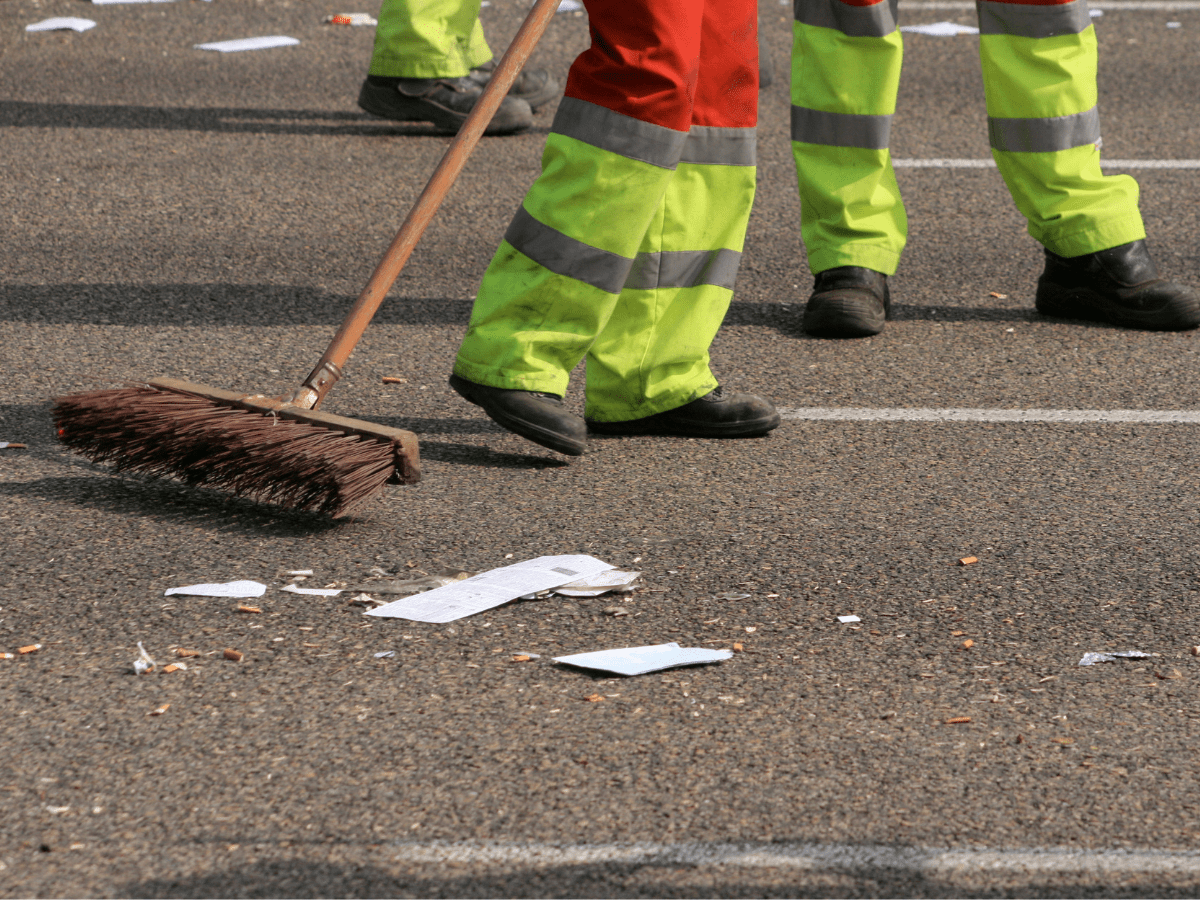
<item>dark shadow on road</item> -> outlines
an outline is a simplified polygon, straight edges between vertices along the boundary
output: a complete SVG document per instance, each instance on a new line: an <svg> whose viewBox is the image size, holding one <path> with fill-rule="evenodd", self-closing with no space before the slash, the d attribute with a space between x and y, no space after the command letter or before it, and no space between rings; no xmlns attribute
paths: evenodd
<svg viewBox="0 0 1200 900"><path fill-rule="evenodd" d="M338 325L355 300L354 296L332 294L313 287L282 285L183 284L116 284L48 285L0 284L0 320L45 324L69 324L193 326L229 325L234 326L261 326L265 323ZM384 303L372 321L383 324L467 324L472 300L404 296L402 283Z"/></svg>
<svg viewBox="0 0 1200 900"><path fill-rule="evenodd" d="M893 304L889 318L891 322L915 321L972 323L977 322L1001 322L1028 323L1050 321L1032 309L991 307L921 306L906 304ZM752 326L772 328L787 336L806 337L801 326L805 303L784 304L739 302L734 301L724 322L731 326Z"/></svg>
<svg viewBox="0 0 1200 900"><path fill-rule="evenodd" d="M231 870L195 877L149 879L117 886L116 894L133 898L200 898L443 897L614 898L637 897L788 897L792 898L861 897L941 898L946 897L1108 898L1195 897L1197 885L1153 883L1150 877L1142 883L1103 883L1102 875L1089 878L1049 877L1038 883L979 874L987 889L970 889L968 879L953 885L907 871L863 866L829 866L794 872L784 870L747 870L736 866L703 868L700 872L685 864L662 862L592 864L529 867L481 874L432 874L439 869L462 869L449 860L443 867L429 863L410 874L357 863L272 859ZM375 851L386 859L387 848Z"/></svg>
<svg viewBox="0 0 1200 900"><path fill-rule="evenodd" d="M475 445L419 440L421 460L486 468L531 470L538 469L560 469L568 467L571 463L565 458L559 457L509 453ZM496 428L496 433L504 433L502 429ZM553 451L545 450L548 455ZM397 425L404 428L409 426Z"/></svg>

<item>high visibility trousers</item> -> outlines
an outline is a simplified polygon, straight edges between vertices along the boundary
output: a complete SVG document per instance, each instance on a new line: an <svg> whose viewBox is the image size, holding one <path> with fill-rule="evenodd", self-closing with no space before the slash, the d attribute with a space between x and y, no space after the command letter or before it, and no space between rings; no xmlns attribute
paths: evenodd
<svg viewBox="0 0 1200 900"><path fill-rule="evenodd" d="M383 0L376 29L374 47L369 69L370 75L410 78L460 77L467 74L471 69L492 59L492 52L485 41L479 18L481 0Z"/></svg>
<svg viewBox="0 0 1200 900"><path fill-rule="evenodd" d="M571 370L586 356L586 416L599 421L625 421L673 409L705 394L718 385L709 368L709 347L728 309L755 189L755 127L757 111L757 28L755 0L585 0L593 33L593 45L575 60L542 157L542 173L525 197L483 279L453 371L468 380L495 387L564 394Z"/></svg>
<svg viewBox="0 0 1200 900"><path fill-rule="evenodd" d="M977 0L980 34L979 45L992 154L1031 235L1050 250L1066 258L1113 247L1146 236L1138 208L1138 184L1129 176L1103 176L1100 167L1096 77L1097 45L1086 0L1015 2ZM906 240L907 223L887 145L903 56L895 0L795 0L791 135L802 208L801 229L813 273L844 265L862 266L892 275Z"/></svg>

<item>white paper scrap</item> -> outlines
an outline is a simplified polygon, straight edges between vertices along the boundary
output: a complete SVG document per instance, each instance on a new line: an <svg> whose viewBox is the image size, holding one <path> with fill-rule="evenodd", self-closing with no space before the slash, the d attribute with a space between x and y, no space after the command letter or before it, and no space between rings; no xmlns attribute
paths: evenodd
<svg viewBox="0 0 1200 900"><path fill-rule="evenodd" d="M1090 9L1089 12L1090 17L1094 18L1103 17L1105 13L1103 9Z"/></svg>
<svg viewBox="0 0 1200 900"><path fill-rule="evenodd" d="M286 574L290 576L310 576L314 574L314 570L310 569L303 569L299 570L289 570Z"/></svg>
<svg viewBox="0 0 1200 900"><path fill-rule="evenodd" d="M304 588L293 584L289 584L281 588L282 591L303 595L312 596L331 597L336 596L342 592L340 589L330 589Z"/></svg>
<svg viewBox="0 0 1200 900"><path fill-rule="evenodd" d="M599 574L578 580L554 589L555 594L571 597L595 597L611 591L622 592L633 591L632 584L642 573L611 570Z"/></svg>
<svg viewBox="0 0 1200 900"><path fill-rule="evenodd" d="M1109 662L1116 661L1117 658L1130 658L1137 659L1150 658L1152 654L1142 651L1118 651L1114 652L1086 652L1077 666L1088 666L1103 662Z"/></svg>
<svg viewBox="0 0 1200 900"><path fill-rule="evenodd" d="M734 651L725 649L684 648L673 642L665 644L598 651L553 658L557 662L579 667L601 670L627 676L638 675L675 667L722 661L732 657Z"/></svg>
<svg viewBox="0 0 1200 900"><path fill-rule="evenodd" d="M96 22L90 19L75 17L53 17L34 24L27 25L25 29L28 32L34 32L60 30L73 30L77 32L83 32L96 26Z"/></svg>
<svg viewBox="0 0 1200 900"><path fill-rule="evenodd" d="M954 36L962 34L979 34L979 28L971 26L966 26L955 23L943 21L938 23L904 26L899 29L900 31L935 36Z"/></svg>
<svg viewBox="0 0 1200 900"><path fill-rule="evenodd" d="M166 590L164 596L178 595L235 598L252 598L262 596L266 590L266 585L255 581L244 580L225 583L198 584L173 588Z"/></svg>
<svg viewBox="0 0 1200 900"><path fill-rule="evenodd" d="M291 37L276 35L214 42L194 45L194 49L207 50L213 50L224 53L263 49L297 45L301 41Z"/></svg>
<svg viewBox="0 0 1200 900"><path fill-rule="evenodd" d="M588 555L561 555L541 557L489 571L445 586L394 601L364 613L371 616L400 618L430 623L445 623L484 611L528 594L551 589L616 567Z"/></svg>
<svg viewBox="0 0 1200 900"><path fill-rule="evenodd" d="M838 616L838 621L842 623L852 623L861 621L860 617L853 615L848 615L844 616Z"/></svg>
<svg viewBox="0 0 1200 900"><path fill-rule="evenodd" d="M583 6L580 0L560 0L557 12L573 12L582 10Z"/></svg>

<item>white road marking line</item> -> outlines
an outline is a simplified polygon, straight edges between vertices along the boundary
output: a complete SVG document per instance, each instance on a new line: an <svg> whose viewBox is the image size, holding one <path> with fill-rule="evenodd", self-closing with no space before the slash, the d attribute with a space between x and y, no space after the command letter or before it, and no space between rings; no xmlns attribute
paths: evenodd
<svg viewBox="0 0 1200 900"><path fill-rule="evenodd" d="M1093 876L1100 878L1147 873L1179 875L1200 875L1200 854L1148 850L1144 851L1048 849L1006 850L952 850L865 845L780 843L678 843L555 844L528 842L431 842L397 844L387 849L394 859L409 862L444 864L453 863L488 868L542 868L612 864L779 869L818 871L890 870L897 874L910 874L949 880L964 879L981 872L993 877L1000 874Z"/></svg>
<svg viewBox="0 0 1200 900"><path fill-rule="evenodd" d="M1135 11L1181 11L1200 10L1200 0L1092 0L1088 5L1090 9ZM972 10L976 8L975 0L901 0L899 8L903 10Z"/></svg>
<svg viewBox="0 0 1200 900"><path fill-rule="evenodd" d="M1180 410L1115 410L940 408L803 408L781 407L779 411L782 419L804 421L918 422L1031 423L1060 424L1094 423L1113 424L1200 424L1200 411Z"/></svg>
<svg viewBox="0 0 1200 900"><path fill-rule="evenodd" d="M948 168L995 169L996 165L994 159L942 158L916 159L901 158L892 160L894 168ZM1200 159L1182 159L1178 160L1156 159L1102 159L1101 164L1102 168L1121 169L1200 169Z"/></svg>

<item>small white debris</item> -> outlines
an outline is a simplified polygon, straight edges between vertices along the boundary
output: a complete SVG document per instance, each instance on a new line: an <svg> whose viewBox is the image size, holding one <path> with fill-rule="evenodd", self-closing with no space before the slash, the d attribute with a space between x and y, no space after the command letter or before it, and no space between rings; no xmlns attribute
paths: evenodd
<svg viewBox="0 0 1200 900"><path fill-rule="evenodd" d="M139 651L139 656L133 663L134 672L139 675L155 671L157 664L149 655L140 641L136 643Z"/></svg>
<svg viewBox="0 0 1200 900"><path fill-rule="evenodd" d="M917 33L932 36L948 37L964 34L979 34L979 29L972 26L966 26L951 22L943 21L938 23L905 26L899 27L901 32Z"/></svg>
<svg viewBox="0 0 1200 900"><path fill-rule="evenodd" d="M379 659L387 658L391 658L396 655L396 651L391 650L374 653L374 658Z"/></svg>
<svg viewBox="0 0 1200 900"><path fill-rule="evenodd" d="M96 22L89 19L77 17L53 17L34 24L27 25L25 29L28 32L34 32L64 30L71 30L82 33L96 26ZM0 448L5 448L11 446L25 446L0 443Z"/></svg>
<svg viewBox="0 0 1200 900"><path fill-rule="evenodd" d="M164 596L180 595L185 596L198 596L236 598L253 598L262 596L266 590L266 585L255 581L244 580L224 583L205 583L167 589Z"/></svg>
<svg viewBox="0 0 1200 900"><path fill-rule="evenodd" d="M214 42L193 45L194 49L209 50L226 53L275 48L298 45L301 41L292 37L276 35Z"/></svg>
<svg viewBox="0 0 1200 900"><path fill-rule="evenodd" d="M837 616L839 623L853 623L862 621L859 616L853 615L847 615L843 616Z"/></svg>

